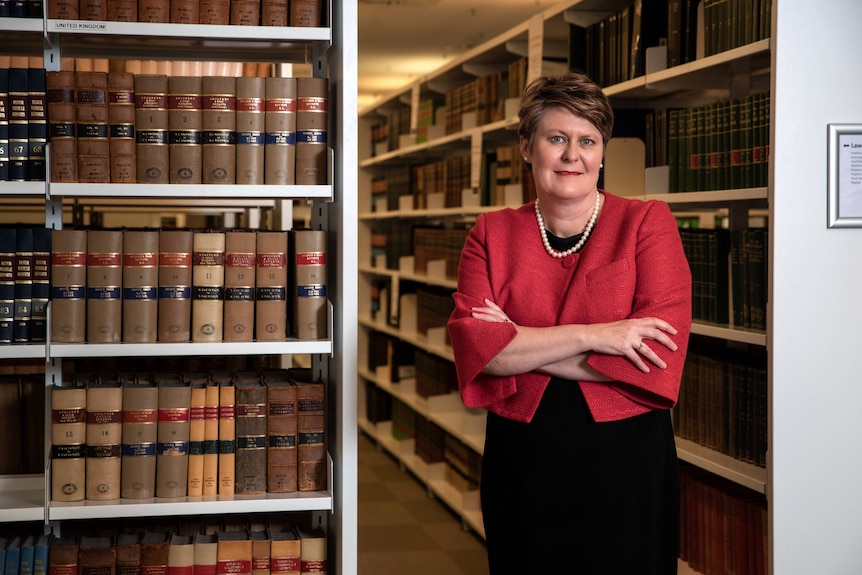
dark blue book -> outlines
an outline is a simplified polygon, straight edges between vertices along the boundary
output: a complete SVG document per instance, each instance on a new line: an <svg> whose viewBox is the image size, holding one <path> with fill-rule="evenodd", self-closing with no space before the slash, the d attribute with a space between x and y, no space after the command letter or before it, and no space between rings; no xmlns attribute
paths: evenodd
<svg viewBox="0 0 862 575"><path fill-rule="evenodd" d="M20 547L19 568L18 575L33 575L33 565L35 549L35 544L36 538L32 534L23 539Z"/></svg>
<svg viewBox="0 0 862 575"><path fill-rule="evenodd" d="M7 344L12 343L13 333L15 278L14 270L15 266L16 236L16 229L12 227L0 227L0 344Z"/></svg>
<svg viewBox="0 0 862 575"><path fill-rule="evenodd" d="M31 18L43 18L43 14L44 4L43 0L26 0L26 17Z"/></svg>
<svg viewBox="0 0 862 575"><path fill-rule="evenodd" d="M10 4L9 0L0 0L0 18L10 17Z"/></svg>
<svg viewBox="0 0 862 575"><path fill-rule="evenodd" d="M9 181L9 175L9 104L8 83L9 79L8 68L0 68L0 181ZM0 7L2 7L4 0L0 0ZM0 9L0 17L2 17L2 9Z"/></svg>
<svg viewBox="0 0 862 575"><path fill-rule="evenodd" d="M28 180L33 181L44 181L46 176L47 114L46 87L46 70L42 68L28 68L28 77L29 108L28 123Z"/></svg>
<svg viewBox="0 0 862 575"><path fill-rule="evenodd" d="M19 569L21 545L22 541L20 537L16 536L9 540L9 542L6 547L5 568L4 575L18 575Z"/></svg>
<svg viewBox="0 0 862 575"><path fill-rule="evenodd" d="M9 16L16 18L22 18L26 17L26 0L9 0L9 9L10 11Z"/></svg>
<svg viewBox="0 0 862 575"><path fill-rule="evenodd" d="M47 337L47 308L50 297L51 237L51 228L38 226L33 228L34 240L34 259L32 277L31 342L45 342Z"/></svg>
<svg viewBox="0 0 862 575"><path fill-rule="evenodd" d="M9 116L9 181L26 181L29 175L28 164L28 147L29 129L28 125L29 111L28 68L8 68Z"/></svg>
<svg viewBox="0 0 862 575"><path fill-rule="evenodd" d="M38 536L35 542L34 547L33 571L32 575L48 575L49 571L49 557L48 552L51 539L51 535L43 534Z"/></svg>
<svg viewBox="0 0 862 575"><path fill-rule="evenodd" d="M25 226L17 227L16 240L15 286L13 329L13 343L29 343L31 339L32 284L32 275L34 255L34 243L33 228Z"/></svg>
<svg viewBox="0 0 862 575"><path fill-rule="evenodd" d="M4 537L0 537L0 575L3 575L5 571L5 564L6 548L8 543L8 539Z"/></svg>

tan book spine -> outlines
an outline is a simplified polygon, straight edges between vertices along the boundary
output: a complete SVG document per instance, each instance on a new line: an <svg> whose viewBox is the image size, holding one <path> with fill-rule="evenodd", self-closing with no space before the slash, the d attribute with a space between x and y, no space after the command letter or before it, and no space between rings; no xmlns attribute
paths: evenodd
<svg viewBox="0 0 862 575"><path fill-rule="evenodd" d="M265 139L265 79L261 77L241 77L236 79L236 184L259 185L264 184Z"/></svg>
<svg viewBox="0 0 862 575"><path fill-rule="evenodd" d="M321 24L322 0L290 0L290 26L297 27L319 27Z"/></svg>
<svg viewBox="0 0 862 575"><path fill-rule="evenodd" d="M327 78L301 77L296 79L297 85L296 140L296 185L319 185L326 184L328 179L327 159L328 155L328 96L329 86Z"/></svg>
<svg viewBox="0 0 862 575"><path fill-rule="evenodd" d="M290 231L291 297L293 308L292 335L299 339L317 339L327 337L327 297L326 234L324 230L296 229Z"/></svg>
<svg viewBox="0 0 862 575"><path fill-rule="evenodd" d="M236 398L236 448L235 471L235 493L240 494L261 494L266 492L266 443L267 437L266 416L267 412L266 387L259 379L251 381L245 380L235 382Z"/></svg>
<svg viewBox="0 0 862 575"><path fill-rule="evenodd" d="M230 24L242 26L258 26L260 23L260 18L261 4L260 0L231 0L230 5Z"/></svg>
<svg viewBox="0 0 862 575"><path fill-rule="evenodd" d="M271 541L271 550L270 569L271 575L296 575L300 574L301 564L301 542L297 534L292 530L273 530L270 535Z"/></svg>
<svg viewBox="0 0 862 575"><path fill-rule="evenodd" d="M109 148L109 128L107 92L107 72L91 72L76 72L76 96L77 100L76 127L78 162L78 178L80 182L93 183L110 183Z"/></svg>
<svg viewBox="0 0 862 575"><path fill-rule="evenodd" d="M191 389L191 400L189 434L189 458L187 495L192 496L203 496L204 466L204 451L206 416L206 403L207 381L190 381Z"/></svg>
<svg viewBox="0 0 862 575"><path fill-rule="evenodd" d="M169 550L169 539L170 535L166 532L152 531L148 531L143 533L141 540L141 575L167 575Z"/></svg>
<svg viewBox="0 0 862 575"><path fill-rule="evenodd" d="M75 20L80 19L79 2L76 0L49 0L47 3L47 17L50 19Z"/></svg>
<svg viewBox="0 0 862 575"><path fill-rule="evenodd" d="M261 5L261 25L266 26L284 27L289 25L288 0L262 0Z"/></svg>
<svg viewBox="0 0 862 575"><path fill-rule="evenodd" d="M192 287L192 318L191 333L193 341L222 341L223 331L225 255L225 232L201 231L194 232L193 243Z"/></svg>
<svg viewBox="0 0 862 575"><path fill-rule="evenodd" d="M161 184L169 184L168 109L168 76L157 74L135 74L135 117L136 139L136 178L138 183Z"/></svg>
<svg viewBox="0 0 862 575"><path fill-rule="evenodd" d="M157 443L158 408L158 387L152 379L141 378L123 383L123 393L122 467L121 472L121 497L125 499L147 499L155 496L156 455Z"/></svg>
<svg viewBox="0 0 862 575"><path fill-rule="evenodd" d="M168 575L193 575L194 567L194 540L192 535L171 534L168 555Z"/></svg>
<svg viewBox="0 0 862 575"><path fill-rule="evenodd" d="M63 183L77 183L78 177L76 123L77 115L75 84L75 73L71 71L47 71L46 76L46 98L48 114L48 134L50 145L50 164L49 169L52 182Z"/></svg>
<svg viewBox="0 0 862 575"><path fill-rule="evenodd" d="M180 24L199 24L200 6L199 0L170 0L170 22Z"/></svg>
<svg viewBox="0 0 862 575"><path fill-rule="evenodd" d="M109 381L89 382L87 389L87 448L86 471L86 500L114 500L120 498L121 456L123 408L123 388L117 380Z"/></svg>
<svg viewBox="0 0 862 575"><path fill-rule="evenodd" d="M159 283L158 306L158 340L164 342L190 342L192 267L193 235L192 230L161 230L159 245Z"/></svg>
<svg viewBox="0 0 862 575"><path fill-rule="evenodd" d="M51 462L52 500L61 502L82 501L85 497L86 449L86 406L87 392L85 387L67 384L63 386L55 385L51 387L51 427L52 441Z"/></svg>
<svg viewBox="0 0 862 575"><path fill-rule="evenodd" d="M286 266L288 234L286 231L258 231L257 237L256 295L255 300L255 339L261 341L281 341L286 338L287 308L286 292L287 288L287 270Z"/></svg>
<svg viewBox="0 0 862 575"><path fill-rule="evenodd" d="M86 312L87 260L87 230L59 229L52 231L51 278L51 338L53 342L80 343L85 340Z"/></svg>
<svg viewBox="0 0 862 575"><path fill-rule="evenodd" d="M226 231L225 238L224 341L252 341L254 334L254 311L256 248L257 237L254 231Z"/></svg>
<svg viewBox="0 0 862 575"><path fill-rule="evenodd" d="M274 493L297 492L297 455L296 386L286 376L273 379L266 377L268 410L267 419L267 491Z"/></svg>
<svg viewBox="0 0 862 575"><path fill-rule="evenodd" d="M137 0L107 0L107 20L119 22L136 22L138 17L138 11Z"/></svg>
<svg viewBox="0 0 862 575"><path fill-rule="evenodd" d="M136 183L136 155L135 118L134 74L125 72L108 72L109 147L110 161L110 182L115 183Z"/></svg>
<svg viewBox="0 0 862 575"><path fill-rule="evenodd" d="M217 533L197 533L194 537L194 575L216 575L218 558Z"/></svg>
<svg viewBox="0 0 862 575"><path fill-rule="evenodd" d="M106 0L79 0L79 9L80 19L84 20L97 21L103 22L107 20L107 5Z"/></svg>
<svg viewBox="0 0 862 575"><path fill-rule="evenodd" d="M111 537L103 536L89 536L85 535L80 538L79 546L78 565L78 570L80 575L116 575L116 549Z"/></svg>
<svg viewBox="0 0 862 575"><path fill-rule="evenodd" d="M311 530L299 527L297 530L300 540L300 559L301 567L300 571L301 575L326 575L327 569L327 542L326 535L322 528L318 527Z"/></svg>
<svg viewBox="0 0 862 575"><path fill-rule="evenodd" d="M221 574L242 575L251 575L252 555L252 542L249 533L245 530L240 531L219 531L217 535L217 553L218 559L217 572Z"/></svg>
<svg viewBox="0 0 862 575"><path fill-rule="evenodd" d="M218 382L210 380L206 386L205 415L204 465L203 488L203 495L216 495L218 491L219 431L219 396L220 390Z"/></svg>
<svg viewBox="0 0 862 575"><path fill-rule="evenodd" d="M236 444L236 395L233 381L225 378L219 380L219 464L218 468L219 472L218 491L219 495L229 495L235 493L235 466Z"/></svg>
<svg viewBox="0 0 862 575"><path fill-rule="evenodd" d="M171 184L198 184L202 182L202 117L201 100L202 78L197 76L168 76L168 121L169 159L170 173L169 180Z"/></svg>
<svg viewBox="0 0 862 575"><path fill-rule="evenodd" d="M308 381L296 380L297 388L297 461L298 487L299 491L314 491L327 489L327 469L325 435L325 389L322 381Z"/></svg>
<svg viewBox="0 0 862 575"><path fill-rule="evenodd" d="M296 78L269 77L265 78L265 125L266 137L265 142L264 183L268 185L291 185L295 183L296 123Z"/></svg>
<svg viewBox="0 0 862 575"><path fill-rule="evenodd" d="M78 571L78 564L79 542L77 538L73 537L61 537L55 536L51 538L49 545L48 575L77 575Z"/></svg>
<svg viewBox="0 0 862 575"><path fill-rule="evenodd" d="M141 537L139 533L121 533L117 535L116 544L116 549L117 575L141 575L140 539Z"/></svg>
<svg viewBox="0 0 862 575"><path fill-rule="evenodd" d="M157 342L158 309L159 230L125 230L123 238L124 242L123 253L123 342L148 343Z"/></svg>
<svg viewBox="0 0 862 575"><path fill-rule="evenodd" d="M137 20L140 22L161 23L170 23L170 0L138 0L138 16Z"/></svg>
<svg viewBox="0 0 862 575"><path fill-rule="evenodd" d="M187 491L189 440L189 415L191 403L191 387L185 382L168 380L158 382L159 392L158 440L156 472L156 497L181 497L186 495Z"/></svg>
<svg viewBox="0 0 862 575"><path fill-rule="evenodd" d="M254 530L249 533L252 541L252 575L270 575L271 571L271 541L268 531L264 530Z"/></svg>
<svg viewBox="0 0 862 575"><path fill-rule="evenodd" d="M200 20L200 24L229 25L230 9L230 0L200 0L199 16Z"/></svg>
<svg viewBox="0 0 862 575"><path fill-rule="evenodd" d="M236 77L204 76L202 80L202 178L204 184L236 184Z"/></svg>
<svg viewBox="0 0 862 575"><path fill-rule="evenodd" d="M117 343L121 341L122 317L122 276L123 230L88 230L87 235L87 341L94 343Z"/></svg>

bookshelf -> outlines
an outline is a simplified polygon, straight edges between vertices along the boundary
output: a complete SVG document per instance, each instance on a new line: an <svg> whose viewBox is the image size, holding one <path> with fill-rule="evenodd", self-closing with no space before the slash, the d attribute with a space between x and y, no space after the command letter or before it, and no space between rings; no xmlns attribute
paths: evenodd
<svg viewBox="0 0 862 575"><path fill-rule="evenodd" d="M342 574L356 574L356 423L354 386L344 384L355 379L356 318L353 303L356 299L355 260L350 254L356 236L355 173L348 168L356 164L356 5L325 2L326 25L316 28L164 24L0 18L0 33L15 39L0 50L5 55L44 56L46 70L59 70L60 58L141 58L151 60L199 59L233 61L298 62L310 64L314 75L330 78L330 122L339 128L329 133L329 185L235 185L66 184L47 182L3 182L0 186L0 208L10 212L11 222L35 217L47 227L61 228L65 211L86 209L101 213L147 211L218 214L235 223L243 216L252 228L259 224L262 210L272 214L270 224L277 229L289 229L294 201L311 205L301 214L316 228L327 230L329 262L328 299L329 335L324 339L242 343L64 344L53 342L2 346L3 360L44 362L46 388L62 380L64 361L82 358L273 356L288 362L296 355L327 383L328 487L322 491L141 500L89 501L68 504L51 501L50 454L50 405L46 402L45 474L0 476L0 522L42 522L45 532L61 533L64 521L195 515L241 517L252 514L301 513L327 529L330 572Z"/></svg>

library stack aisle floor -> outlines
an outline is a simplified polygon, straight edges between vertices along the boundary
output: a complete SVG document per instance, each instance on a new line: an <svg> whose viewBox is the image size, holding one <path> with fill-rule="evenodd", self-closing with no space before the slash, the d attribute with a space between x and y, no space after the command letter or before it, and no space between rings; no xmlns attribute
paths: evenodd
<svg viewBox="0 0 862 575"><path fill-rule="evenodd" d="M429 497L424 486L406 470L401 470L397 462L386 452L377 448L373 440L359 432L358 474L358 575L488 575L488 567L483 541L474 532L463 530L459 519L441 502Z"/></svg>

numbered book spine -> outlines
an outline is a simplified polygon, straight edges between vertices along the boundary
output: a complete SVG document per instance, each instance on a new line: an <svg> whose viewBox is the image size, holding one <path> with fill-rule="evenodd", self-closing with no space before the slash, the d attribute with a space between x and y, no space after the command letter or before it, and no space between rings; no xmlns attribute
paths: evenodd
<svg viewBox="0 0 862 575"><path fill-rule="evenodd" d="M108 72L107 85L108 99L109 143L110 165L110 182L115 183L136 183L137 173L136 159L135 110L134 76L131 72Z"/></svg>
<svg viewBox="0 0 862 575"><path fill-rule="evenodd" d="M49 545L49 554L48 575L75 575L78 570L78 558L79 546L78 539L74 537L53 537Z"/></svg>
<svg viewBox="0 0 862 575"><path fill-rule="evenodd" d="M156 497L181 497L186 495L187 489L189 442L189 421L191 402L191 388L189 384L181 381L168 379L158 382L159 394L159 406L157 430Z"/></svg>
<svg viewBox="0 0 862 575"><path fill-rule="evenodd" d="M23 62L19 62L8 69L8 96L9 106L8 110L9 170L8 180L13 181L26 181L29 175L28 158L28 122L29 114L28 69Z"/></svg>
<svg viewBox="0 0 862 575"><path fill-rule="evenodd" d="M9 69L4 67L0 69L0 181L7 181L10 179L9 128Z"/></svg>
<svg viewBox="0 0 862 575"><path fill-rule="evenodd" d="M13 334L13 343L26 343L30 342L31 332L34 248L34 239L32 226L20 226L17 230L16 237L15 260L14 277L15 275Z"/></svg>
<svg viewBox="0 0 862 575"><path fill-rule="evenodd" d="M170 184L198 184L202 182L202 143L201 76L168 76L168 104L169 180Z"/></svg>
<svg viewBox="0 0 862 575"><path fill-rule="evenodd" d="M120 498L121 458L123 403L123 388L117 380L89 382L87 388L87 448L86 471L86 500L114 500Z"/></svg>
<svg viewBox="0 0 862 575"><path fill-rule="evenodd" d="M236 396L234 383L228 373L218 379L219 389L219 435L218 446L219 450L218 481L218 495L228 494L235 494L235 468L236 446Z"/></svg>
<svg viewBox="0 0 862 575"><path fill-rule="evenodd" d="M46 177L47 114L46 73L44 68L31 66L28 70L28 97L29 101L28 134L28 179L32 181L44 181Z"/></svg>
<svg viewBox="0 0 862 575"><path fill-rule="evenodd" d="M187 495L192 496L203 496L204 464L205 422L207 377L202 374L191 377L185 376L191 387L191 400L190 417L188 478Z"/></svg>
<svg viewBox="0 0 862 575"><path fill-rule="evenodd" d="M265 161L264 184L290 185L295 183L296 134L296 78L269 77L265 79Z"/></svg>
<svg viewBox="0 0 862 575"><path fill-rule="evenodd" d="M266 445L267 437L266 416L267 412L266 387L258 378L254 376L236 381L236 451L235 490L237 494L260 494L266 492Z"/></svg>
<svg viewBox="0 0 862 575"><path fill-rule="evenodd" d="M204 184L236 184L236 153L236 77L204 76L202 80L202 176Z"/></svg>
<svg viewBox="0 0 862 575"><path fill-rule="evenodd" d="M204 449L203 495L214 495L218 494L219 444L219 403L220 385L210 377L206 387L205 402Z"/></svg>
<svg viewBox="0 0 862 575"><path fill-rule="evenodd" d="M86 447L86 411L87 389L83 386L71 382L63 385L54 385L51 389L51 428L52 440L51 463L51 497L53 501L65 502L85 500Z"/></svg>
<svg viewBox="0 0 862 575"><path fill-rule="evenodd" d="M50 142L50 161L49 170L52 182L61 183L76 183L78 179L76 125L77 112L76 108L75 75L74 71L48 71L46 75L46 94L48 117L48 138Z"/></svg>
<svg viewBox="0 0 862 575"><path fill-rule="evenodd" d="M194 232L193 243L192 288L192 318L191 333L193 341L221 341L223 337L225 257L225 232L201 231Z"/></svg>
<svg viewBox="0 0 862 575"><path fill-rule="evenodd" d="M53 342L78 343L85 341L86 299L86 286L87 230L59 229L52 232L51 243L51 338Z"/></svg>
<svg viewBox="0 0 862 575"><path fill-rule="evenodd" d="M256 295L255 300L255 339L259 341L283 341L286 337L287 310L286 297L288 276L286 267L288 232L258 231L257 237Z"/></svg>
<svg viewBox="0 0 862 575"><path fill-rule="evenodd" d="M140 377L123 382L123 417L122 440L121 495L123 499L147 499L155 496L156 459L159 391L155 382L150 377Z"/></svg>
<svg viewBox="0 0 862 575"><path fill-rule="evenodd" d="M162 342L190 342L192 269L193 235L192 230L160 230L159 235L159 275L158 308L158 340Z"/></svg>
<svg viewBox="0 0 862 575"><path fill-rule="evenodd" d="M77 100L76 123L78 161L78 178L80 182L93 183L110 183L110 154L107 91L107 72L76 72L76 96Z"/></svg>
<svg viewBox="0 0 862 575"><path fill-rule="evenodd" d="M252 341L254 334L254 312L256 247L257 237L255 232L245 231L227 231L225 238L224 341Z"/></svg>
<svg viewBox="0 0 862 575"><path fill-rule="evenodd" d="M48 303L50 299L51 245L51 237L52 229L44 227L33 227L34 240L33 277L31 320L31 342L45 342L47 338L47 317Z"/></svg>
<svg viewBox="0 0 862 575"><path fill-rule="evenodd" d="M327 329L326 234L325 230L297 229L290 232L291 291L290 295L293 308L292 335L299 339L315 339L327 337Z"/></svg>
<svg viewBox="0 0 862 575"><path fill-rule="evenodd" d="M122 327L122 276L123 230L87 230L87 341L95 343L117 343L121 341Z"/></svg>
<svg viewBox="0 0 862 575"><path fill-rule="evenodd" d="M236 79L236 183L247 185L264 185L265 135L265 79L261 77L241 77Z"/></svg>
<svg viewBox="0 0 862 575"><path fill-rule="evenodd" d="M328 149L328 79L324 78L302 77L297 79L296 143L296 185L319 185L327 183L328 175L327 165Z"/></svg>
<svg viewBox="0 0 862 575"><path fill-rule="evenodd" d="M135 74L135 116L136 138L136 178L138 183L159 184L169 184L168 110L168 76L157 74Z"/></svg>
<svg viewBox="0 0 862 575"><path fill-rule="evenodd" d="M267 388L268 411L267 416L267 491L274 493L297 492L297 403L296 394L297 388L284 372L267 371L264 377Z"/></svg>
<svg viewBox="0 0 862 575"><path fill-rule="evenodd" d="M0 344L12 344L13 338L15 279L16 227L1 227L0 232Z"/></svg>
<svg viewBox="0 0 862 575"><path fill-rule="evenodd" d="M325 490L327 486L327 468L325 438L325 400L324 385L322 381L295 380L297 385L297 461L298 487L299 491L310 491Z"/></svg>
<svg viewBox="0 0 862 575"><path fill-rule="evenodd" d="M159 230L124 230L123 265L123 342L148 343L157 341L158 307L158 290Z"/></svg>

